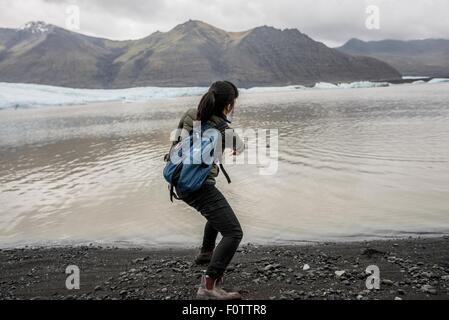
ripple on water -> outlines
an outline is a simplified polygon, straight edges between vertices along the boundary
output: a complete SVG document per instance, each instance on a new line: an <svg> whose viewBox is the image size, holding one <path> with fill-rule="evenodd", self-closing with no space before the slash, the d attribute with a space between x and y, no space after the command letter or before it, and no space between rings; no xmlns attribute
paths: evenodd
<svg viewBox="0 0 449 320"><path fill-rule="evenodd" d="M449 230L447 210L449 206L449 126L449 108L439 92L425 100L416 99L416 94L393 88L383 88L361 100L351 95L351 91L314 94L283 93L277 102L271 95L247 96L239 109L234 125L243 128L274 128L279 130L279 169L275 176L262 176L255 165L228 165L233 183L228 186L220 176L217 183L229 200L244 226L246 240L253 242L312 241L324 239L349 239L363 237L445 232ZM36 242L56 239L138 241L155 244L172 243L191 244L200 242L204 219L181 202L169 203L166 183L162 180L163 157L169 148L168 135L187 106L175 101L170 105L133 108L131 104L107 111L101 109L45 115L33 110L28 120L24 115L0 120L7 146L1 146L0 173L0 239L1 243L27 241Z"/></svg>

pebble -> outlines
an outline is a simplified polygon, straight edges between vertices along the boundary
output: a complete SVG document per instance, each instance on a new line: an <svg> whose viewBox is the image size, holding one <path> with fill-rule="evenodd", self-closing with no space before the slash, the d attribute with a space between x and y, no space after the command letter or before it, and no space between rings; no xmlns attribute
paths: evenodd
<svg viewBox="0 0 449 320"><path fill-rule="evenodd" d="M382 284L384 284L390 286L394 284L393 281L392 281L388 279L384 279L382 280Z"/></svg>
<svg viewBox="0 0 449 320"><path fill-rule="evenodd" d="M345 275L345 271L343 270L339 271L335 271L335 276L336 274L337 278L340 278L344 273Z"/></svg>
<svg viewBox="0 0 449 320"><path fill-rule="evenodd" d="M265 272L266 271L268 271L274 269L274 265L270 264L264 267Z"/></svg>
<svg viewBox="0 0 449 320"><path fill-rule="evenodd" d="M437 291L433 286L429 285L424 285L421 287L421 291L434 295L437 294Z"/></svg>

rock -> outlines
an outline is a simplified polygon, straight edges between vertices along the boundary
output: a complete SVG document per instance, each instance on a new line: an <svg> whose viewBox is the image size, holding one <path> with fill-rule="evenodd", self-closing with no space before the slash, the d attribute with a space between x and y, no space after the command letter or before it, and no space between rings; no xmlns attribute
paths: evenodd
<svg viewBox="0 0 449 320"><path fill-rule="evenodd" d="M305 271L309 270L310 268L311 267L307 264L304 264L303 269Z"/></svg>
<svg viewBox="0 0 449 320"><path fill-rule="evenodd" d="M402 289L398 289L397 292L399 295L405 295L405 291Z"/></svg>
<svg viewBox="0 0 449 320"><path fill-rule="evenodd" d="M387 286L391 286L395 283L394 282L388 279L382 279L382 284L389 285Z"/></svg>
<svg viewBox="0 0 449 320"><path fill-rule="evenodd" d="M430 285L424 285L421 287L421 291L429 294L433 295L437 294L437 290L432 286Z"/></svg>
<svg viewBox="0 0 449 320"><path fill-rule="evenodd" d="M399 297L395 297L394 300L399 301L403 299Z"/></svg>
<svg viewBox="0 0 449 320"><path fill-rule="evenodd" d="M169 290L165 287L160 290L163 294L164 293L168 291Z"/></svg>
<svg viewBox="0 0 449 320"><path fill-rule="evenodd" d="M94 291L98 291L102 290L102 287L100 286L96 286L94 289Z"/></svg>
<svg viewBox="0 0 449 320"><path fill-rule="evenodd" d="M287 295L297 295L297 294L296 290L290 290L284 293Z"/></svg>
<svg viewBox="0 0 449 320"><path fill-rule="evenodd" d="M140 263L145 261L145 258L137 258L139 259L135 259L131 262L134 264Z"/></svg>
<svg viewBox="0 0 449 320"><path fill-rule="evenodd" d="M339 271L335 271L335 276L336 274L337 278L340 278L344 273L345 275L345 271L343 270Z"/></svg>
<svg viewBox="0 0 449 320"><path fill-rule="evenodd" d="M381 255L385 254L386 253L372 248L367 248L362 250L361 255L367 256L369 258L374 255L378 254Z"/></svg>
<svg viewBox="0 0 449 320"><path fill-rule="evenodd" d="M422 277L431 278L433 277L433 273L431 272L422 272L421 275Z"/></svg>
<svg viewBox="0 0 449 320"><path fill-rule="evenodd" d="M270 264L264 267L264 271L268 271L274 269L274 265Z"/></svg>

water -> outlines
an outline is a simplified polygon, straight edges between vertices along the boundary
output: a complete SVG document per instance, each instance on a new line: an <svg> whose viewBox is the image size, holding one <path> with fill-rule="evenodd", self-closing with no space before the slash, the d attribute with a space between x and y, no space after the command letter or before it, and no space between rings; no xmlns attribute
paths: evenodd
<svg viewBox="0 0 449 320"><path fill-rule="evenodd" d="M275 176L260 176L256 165L227 165L233 184L227 185L223 176L218 179L219 187L227 197L240 219L245 233L244 241L255 243L292 243L306 241L341 241L414 235L436 235L449 233L449 83L426 85L402 85L383 88L336 90L304 90L287 92L247 93L239 99L234 126L242 128L277 128L279 132L279 169ZM0 243L2 247L25 245L99 242L123 245L180 246L200 244L205 219L181 202L170 203L166 183L162 180L163 157L168 147L169 133L185 110L198 104L198 97L185 97L175 99L129 104L106 104L0 111Z"/></svg>

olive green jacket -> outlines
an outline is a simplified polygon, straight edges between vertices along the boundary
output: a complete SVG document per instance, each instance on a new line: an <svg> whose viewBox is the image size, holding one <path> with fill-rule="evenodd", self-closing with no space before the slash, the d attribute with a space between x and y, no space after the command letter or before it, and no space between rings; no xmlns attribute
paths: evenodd
<svg viewBox="0 0 449 320"><path fill-rule="evenodd" d="M172 136L171 141L175 143L179 141L186 136L188 136L193 129L195 120L197 122L197 109L189 109L182 117L178 125L178 129L176 132L175 136ZM222 133L223 138L222 143L223 149L227 148L235 151L239 153L242 152L245 148L244 142L241 139L227 124L224 131L223 129ZM219 167L215 164L214 164L208 176L206 181L209 183L215 183L215 179L219 173ZM210 120L214 125L218 125L224 122L226 122L225 118L220 117L214 115Z"/></svg>

